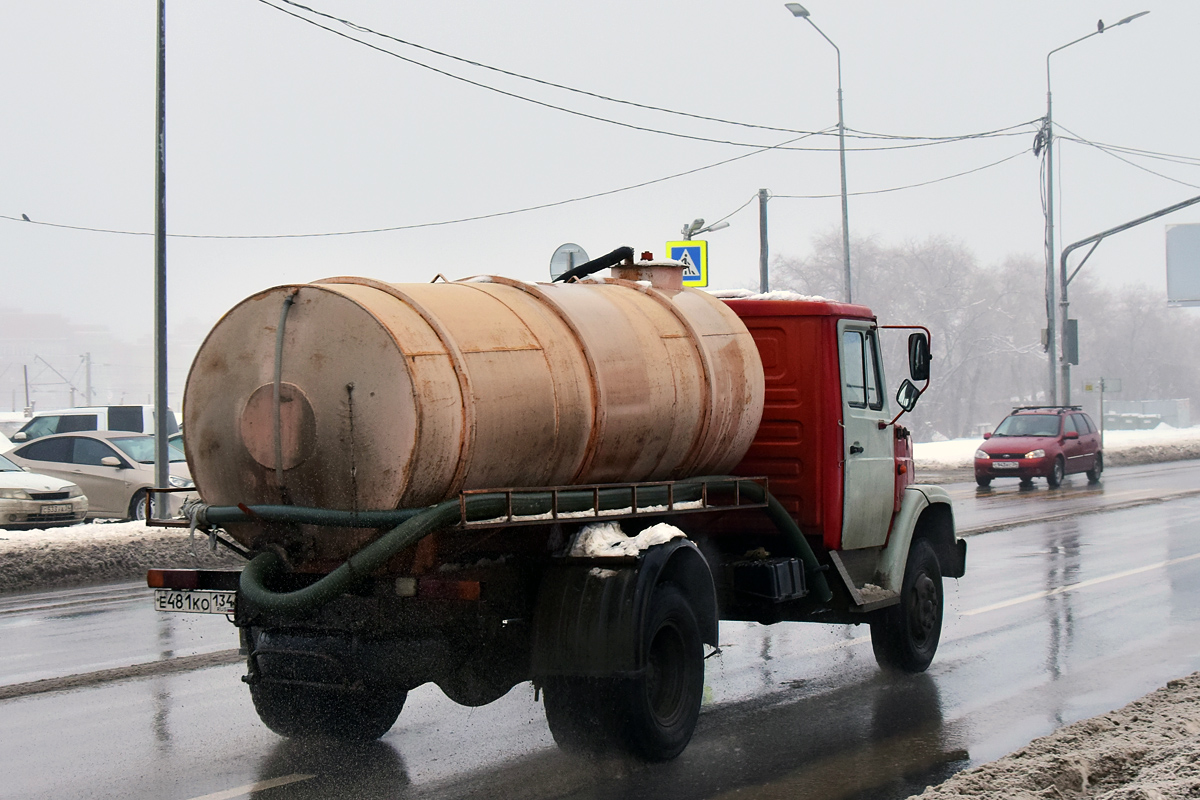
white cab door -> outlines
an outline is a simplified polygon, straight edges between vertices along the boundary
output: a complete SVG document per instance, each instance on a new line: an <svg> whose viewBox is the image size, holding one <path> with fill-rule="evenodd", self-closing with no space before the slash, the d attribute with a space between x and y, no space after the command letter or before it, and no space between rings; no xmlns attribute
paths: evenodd
<svg viewBox="0 0 1200 800"><path fill-rule="evenodd" d="M895 469L893 436L883 374L876 328L869 322L843 320L839 324L843 434L844 484L842 547L848 550L885 544L894 503Z"/></svg>

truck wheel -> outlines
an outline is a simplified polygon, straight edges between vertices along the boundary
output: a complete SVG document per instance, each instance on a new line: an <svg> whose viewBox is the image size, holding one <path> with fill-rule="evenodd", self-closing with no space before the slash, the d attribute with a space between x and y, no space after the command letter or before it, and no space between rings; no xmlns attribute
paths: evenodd
<svg viewBox="0 0 1200 800"><path fill-rule="evenodd" d="M1097 452L1093 468L1086 473L1089 483L1098 483L1103 471L1103 458L1102 453Z"/></svg>
<svg viewBox="0 0 1200 800"><path fill-rule="evenodd" d="M406 700L407 692L393 689L372 691L298 685L294 683L258 683L250 686L252 700L261 721L276 734L291 738L329 738L347 741L370 741L379 738L394 725Z"/></svg>
<svg viewBox="0 0 1200 800"><path fill-rule="evenodd" d="M609 679L562 677L548 679L544 685L547 720L556 742L563 750L592 752L617 747L649 761L664 761L676 757L689 743L697 722L703 693L704 661L699 625L689 602L677 586L666 582L655 588L644 632L645 665L635 678Z"/></svg>
<svg viewBox="0 0 1200 800"><path fill-rule="evenodd" d="M1065 466L1061 456L1056 459L1051 473L1047 476L1047 480L1049 487L1056 488L1060 486L1063 480L1065 472Z"/></svg>
<svg viewBox="0 0 1200 800"><path fill-rule="evenodd" d="M881 667L912 673L923 672L931 663L939 642L943 613L942 573L935 552L927 540L918 538L912 543L906 565L899 604L876 612L872 616L870 624L873 649L877 661Z"/></svg>

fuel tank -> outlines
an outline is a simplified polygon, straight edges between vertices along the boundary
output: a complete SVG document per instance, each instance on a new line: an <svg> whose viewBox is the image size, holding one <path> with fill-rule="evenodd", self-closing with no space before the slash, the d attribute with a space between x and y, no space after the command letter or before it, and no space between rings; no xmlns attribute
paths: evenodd
<svg viewBox="0 0 1200 800"><path fill-rule="evenodd" d="M189 467L204 502L220 505L282 503L347 510L419 507L450 498L463 490L670 479L726 472L741 460L757 431L763 409L764 377L758 350L742 321L723 302L702 291L681 287L678 268L626 264L605 279L543 285L490 276L425 284L393 284L348 276L272 288L243 300L219 321L198 351L187 381L183 409Z"/></svg>

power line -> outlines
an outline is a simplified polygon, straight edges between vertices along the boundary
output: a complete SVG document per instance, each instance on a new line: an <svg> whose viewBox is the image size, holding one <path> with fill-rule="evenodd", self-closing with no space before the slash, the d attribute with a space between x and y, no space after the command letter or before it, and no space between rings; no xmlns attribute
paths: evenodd
<svg viewBox="0 0 1200 800"><path fill-rule="evenodd" d="M262 4L339 37L451 79L488 91L545 108L591 120L628 129L689 140L747 148L760 148L766 146L760 143L744 142L682 133L628 123L550 103L473 80L408 57L337 30L289 9L280 7L270 0L257 0ZM978 138L984 134L971 134L966 136L888 146L847 148L851 151L862 152L905 149L931 146ZM793 147L774 145L774 149L814 152L839 152L839 147ZM349 25L357 30L371 30L322 13L322 15ZM817 131L797 131L767 128L771 130L784 130L809 136L821 133ZM312 11L308 7L286 0L275 1ZM412 46L417 45L372 31L370 32Z"/></svg>
<svg viewBox="0 0 1200 800"><path fill-rule="evenodd" d="M453 54L395 36L303 4L294 0L276 0L291 7L298 8L328 20L339 23L353 30L385 39L448 59L522 80L604 101L652 111L705 121L754 129L793 134L810 134L815 132L750 123L677 110L618 98L527 75ZM1023 132L1013 133L1007 132L1033 124L1036 120L1000 129L961 136L945 137L896 136L858 131L853 131L858 135L851 138L907 140L926 140L937 142L1008 135L1023 135ZM298 18L308 20L301 15L292 15Z"/></svg>
<svg viewBox="0 0 1200 800"><path fill-rule="evenodd" d="M922 182L882 189L850 192L849 195L856 196L882 194L931 185L982 171L1003 164L1029 152L1029 147L1019 152L994 162L972 169ZM841 194L803 195L788 195L772 193L771 198L796 199L821 199L840 198Z"/></svg>
<svg viewBox="0 0 1200 800"><path fill-rule="evenodd" d="M1057 137L1057 138L1076 143L1084 144L1099 148L1171 162L1191 166L1200 166L1200 158L1166 153L1124 146L1107 144L1088 140L1077 137Z"/></svg>
<svg viewBox="0 0 1200 800"><path fill-rule="evenodd" d="M1106 146L1087 140L1059 124L1059 127L1076 137L1073 141L1093 147L1128 165L1140 170L1164 179L1187 187L1200 189L1200 185L1186 182L1161 173L1129 160Z"/></svg>
<svg viewBox="0 0 1200 800"><path fill-rule="evenodd" d="M770 151L780 149L785 145L821 132L813 132L773 146L763 146L756 150L699 167L622 187L557 201L503 211L439 221L377 228L327 232L286 234L260 234L232 235L167 233L168 237L192 239L246 240L311 238L371 234L443 226L507 216L545 209L612 195L641 188L698 173ZM74 230L124 235L153 236L149 232L109 229L37 221L9 215L0 214L0 218L22 223Z"/></svg>

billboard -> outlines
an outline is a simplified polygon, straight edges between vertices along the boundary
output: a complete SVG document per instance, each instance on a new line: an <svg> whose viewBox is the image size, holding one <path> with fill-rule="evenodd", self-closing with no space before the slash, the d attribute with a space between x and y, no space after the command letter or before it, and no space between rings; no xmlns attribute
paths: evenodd
<svg viewBox="0 0 1200 800"><path fill-rule="evenodd" d="M1166 225L1166 261L1168 304L1174 306L1200 306L1200 224Z"/></svg>

